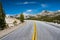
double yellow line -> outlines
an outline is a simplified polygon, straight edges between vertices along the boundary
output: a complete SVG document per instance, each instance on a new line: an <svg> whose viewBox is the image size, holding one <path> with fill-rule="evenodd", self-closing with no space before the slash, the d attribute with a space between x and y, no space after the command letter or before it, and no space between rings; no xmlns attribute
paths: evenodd
<svg viewBox="0 0 60 40"><path fill-rule="evenodd" d="M34 21L34 32L33 33L32 40L37 40L37 32L36 27L36 23Z"/></svg>

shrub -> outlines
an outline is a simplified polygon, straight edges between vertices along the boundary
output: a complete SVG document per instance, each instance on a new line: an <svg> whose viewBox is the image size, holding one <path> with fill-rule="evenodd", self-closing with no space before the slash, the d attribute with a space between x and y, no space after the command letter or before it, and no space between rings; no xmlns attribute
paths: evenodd
<svg viewBox="0 0 60 40"><path fill-rule="evenodd" d="M16 25L17 23L17 21L14 21L13 24Z"/></svg>

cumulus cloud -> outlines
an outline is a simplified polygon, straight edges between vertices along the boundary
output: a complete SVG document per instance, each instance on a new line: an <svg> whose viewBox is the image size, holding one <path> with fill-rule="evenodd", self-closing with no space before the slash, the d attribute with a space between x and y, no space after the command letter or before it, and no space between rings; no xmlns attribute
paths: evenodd
<svg viewBox="0 0 60 40"><path fill-rule="evenodd" d="M24 16L29 15L33 16L33 14L28 13L24 12L24 14L23 12Z"/></svg>
<svg viewBox="0 0 60 40"><path fill-rule="evenodd" d="M44 4L41 4L41 7L46 7L48 5Z"/></svg>
<svg viewBox="0 0 60 40"><path fill-rule="evenodd" d="M25 12L22 14L26 15L30 15L31 14Z"/></svg>
<svg viewBox="0 0 60 40"><path fill-rule="evenodd" d="M32 12L32 10L28 10L25 12Z"/></svg>
<svg viewBox="0 0 60 40"><path fill-rule="evenodd" d="M6 16L12 16L14 14L6 14Z"/></svg>
<svg viewBox="0 0 60 40"><path fill-rule="evenodd" d="M57 11L60 12L60 10Z"/></svg>
<svg viewBox="0 0 60 40"><path fill-rule="evenodd" d="M16 3L19 4L35 4L37 2L29 2L25 1L27 2Z"/></svg>
<svg viewBox="0 0 60 40"><path fill-rule="evenodd" d="M31 14L32 10L26 10L26 11L22 13L25 15L31 15L30 12Z"/></svg>
<svg viewBox="0 0 60 40"><path fill-rule="evenodd" d="M23 2L25 3L21 3L24 4L28 4L30 2Z"/></svg>

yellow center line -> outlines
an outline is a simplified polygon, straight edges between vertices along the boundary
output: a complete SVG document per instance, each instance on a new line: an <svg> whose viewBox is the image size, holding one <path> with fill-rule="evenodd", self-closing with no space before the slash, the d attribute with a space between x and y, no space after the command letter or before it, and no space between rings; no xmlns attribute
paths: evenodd
<svg viewBox="0 0 60 40"><path fill-rule="evenodd" d="M34 32L33 33L32 40L37 40L37 32L36 27L36 23L34 21Z"/></svg>

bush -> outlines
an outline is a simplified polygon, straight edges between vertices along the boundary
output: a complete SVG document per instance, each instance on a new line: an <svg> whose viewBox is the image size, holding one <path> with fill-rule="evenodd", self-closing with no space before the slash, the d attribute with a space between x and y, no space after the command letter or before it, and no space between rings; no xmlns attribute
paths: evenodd
<svg viewBox="0 0 60 40"><path fill-rule="evenodd" d="M16 25L17 23L17 21L14 21L13 24Z"/></svg>

